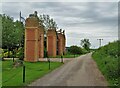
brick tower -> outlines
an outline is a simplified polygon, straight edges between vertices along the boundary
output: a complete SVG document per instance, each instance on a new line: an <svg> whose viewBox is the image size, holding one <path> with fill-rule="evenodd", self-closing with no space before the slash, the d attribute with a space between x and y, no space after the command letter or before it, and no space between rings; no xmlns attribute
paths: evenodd
<svg viewBox="0 0 120 88"><path fill-rule="evenodd" d="M43 57L44 53L43 54L44 49L43 51L44 47L44 35L43 37L44 33L44 30L42 26L40 24L39 20L37 16L37 12L34 13L36 14L30 14L28 18L26 19L25 24L25 47L24 56L25 58L24 59L25 61L34 62L38 61L39 57Z"/></svg>
<svg viewBox="0 0 120 88"><path fill-rule="evenodd" d="M63 55L63 45L64 47L63 42L63 36L61 28L58 32L58 55Z"/></svg>
<svg viewBox="0 0 120 88"><path fill-rule="evenodd" d="M62 33L63 39L63 54L65 54L65 53L66 49L65 51L66 43L66 39L65 34L65 30L63 30L63 35Z"/></svg>
<svg viewBox="0 0 120 88"><path fill-rule="evenodd" d="M47 34L47 50L48 56L53 57L57 56L56 55L57 47L57 34L56 29L48 29Z"/></svg>
<svg viewBox="0 0 120 88"><path fill-rule="evenodd" d="M65 54L65 43L66 41L65 36L65 32L64 34L65 31L63 29L63 33L61 28L58 32L58 55L62 55Z"/></svg>
<svg viewBox="0 0 120 88"><path fill-rule="evenodd" d="M44 56L44 29L43 25L40 25L39 29L39 33L38 31L39 35L38 37L39 37L38 42L38 46L39 52L38 50L39 54L39 58L43 58Z"/></svg>

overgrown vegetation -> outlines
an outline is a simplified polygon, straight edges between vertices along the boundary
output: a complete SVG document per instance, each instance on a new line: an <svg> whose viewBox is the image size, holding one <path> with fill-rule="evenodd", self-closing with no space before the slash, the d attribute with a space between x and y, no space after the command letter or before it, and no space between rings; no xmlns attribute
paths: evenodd
<svg viewBox="0 0 120 88"><path fill-rule="evenodd" d="M93 56L94 60L96 61L99 68L105 77L108 81L109 82L109 86L116 86L120 85L118 83L118 79L120 79L119 73L120 69L120 67L118 67L119 62L118 59L120 56L120 52L118 48L120 43L120 41L114 41L116 42L109 43L109 44L102 47L95 51L92 56Z"/></svg>

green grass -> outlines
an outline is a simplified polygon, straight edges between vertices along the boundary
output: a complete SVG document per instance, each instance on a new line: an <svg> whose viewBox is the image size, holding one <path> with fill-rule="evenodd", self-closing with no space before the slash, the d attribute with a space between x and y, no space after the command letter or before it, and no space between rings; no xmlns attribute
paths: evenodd
<svg viewBox="0 0 120 88"><path fill-rule="evenodd" d="M62 56L64 57L62 58L75 58L81 56L77 54L75 55L74 55L70 54L72 55L67 54ZM57 57L56 55L56 58L60 58L62 57L58 55Z"/></svg>
<svg viewBox="0 0 120 88"><path fill-rule="evenodd" d="M13 68L12 64L14 63L11 61L3 61L2 64L3 64L2 69L2 78L3 76L2 82L2 86L21 86L26 85L37 79L50 72L56 68L62 65L62 63L58 62L51 62L51 68L49 71L49 66L48 62L38 62L34 63L30 62L24 62L26 69L26 79L24 84L22 81L22 69L23 69L22 67L14 68Z"/></svg>
<svg viewBox="0 0 120 88"><path fill-rule="evenodd" d="M76 55L70 54L65 54L67 55L63 55L63 58L75 58L81 56L77 54ZM51 58L61 58L61 56L59 55L55 56L57 57L48 57Z"/></svg>
<svg viewBox="0 0 120 88"><path fill-rule="evenodd" d="M0 88L2 85L2 61L0 61Z"/></svg>
<svg viewBox="0 0 120 88"><path fill-rule="evenodd" d="M109 84L109 86L118 86L119 84L118 85L118 80L120 80L120 78L118 72L119 72L118 63L119 62L118 59L119 55L118 52L119 54L118 47L118 42L114 42L112 43L111 43L98 49L97 51L96 49L96 53L95 51L92 56L96 62L99 68L107 80Z"/></svg>

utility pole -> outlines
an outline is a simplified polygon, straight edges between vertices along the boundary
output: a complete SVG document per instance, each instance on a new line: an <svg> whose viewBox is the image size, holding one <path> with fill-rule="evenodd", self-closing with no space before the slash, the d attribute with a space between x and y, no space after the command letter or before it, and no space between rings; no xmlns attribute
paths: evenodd
<svg viewBox="0 0 120 88"><path fill-rule="evenodd" d="M20 12L20 23L21 21L21 10Z"/></svg>
<svg viewBox="0 0 120 88"><path fill-rule="evenodd" d="M23 17L22 16L21 10L19 14L20 19L19 19L22 25L24 20L25 23L25 18ZM24 34L22 37L22 40L20 44L19 43L19 47L23 47L24 49ZM25 58L24 57L24 51L23 53L23 57L21 59Z"/></svg>
<svg viewBox="0 0 120 88"><path fill-rule="evenodd" d="M102 41L104 39L96 39L99 40L99 47L101 47Z"/></svg>
<svg viewBox="0 0 120 88"><path fill-rule="evenodd" d="M21 10L19 15L20 19L20 23L22 20L25 22L25 18L23 17L22 16Z"/></svg>

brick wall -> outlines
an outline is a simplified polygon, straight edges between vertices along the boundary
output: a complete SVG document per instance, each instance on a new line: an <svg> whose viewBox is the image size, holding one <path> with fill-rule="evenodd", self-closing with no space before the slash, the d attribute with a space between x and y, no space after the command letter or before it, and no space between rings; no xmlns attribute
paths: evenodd
<svg viewBox="0 0 120 88"><path fill-rule="evenodd" d="M24 59L25 61L34 62L38 61L39 58L43 58L44 56L44 27L41 25L40 24L38 18L39 17L34 16L30 16L32 17L27 18L25 24L25 46L24 57L25 57ZM61 32L59 33L56 32L56 29L48 29L47 34L47 41L46 39L47 46L47 50L48 56L55 57L56 57L57 51L58 48L58 55L63 55L61 54L65 53L66 38L65 37L64 33Z"/></svg>
<svg viewBox="0 0 120 88"><path fill-rule="evenodd" d="M52 29L54 30L50 29L47 31L47 50L48 56L56 57L54 56L56 56L57 46L57 39L56 30Z"/></svg>
<svg viewBox="0 0 120 88"><path fill-rule="evenodd" d="M42 28L39 24L39 19L38 21L37 17L29 17L31 18L27 18L25 24L26 22L25 27L25 47L24 56L25 58L24 59L25 61L34 62L38 61L39 57L44 57L44 31L43 26Z"/></svg>
<svg viewBox="0 0 120 88"><path fill-rule="evenodd" d="M66 50L65 52L66 42L66 38L64 33L63 35L63 52L65 55Z"/></svg>
<svg viewBox="0 0 120 88"><path fill-rule="evenodd" d="M58 55L62 55L63 53L63 37L62 33L58 33Z"/></svg>
<svg viewBox="0 0 120 88"><path fill-rule="evenodd" d="M39 28L40 30L39 29L39 34L38 38L39 37L38 41L38 45L39 49L38 47L39 51L39 58L43 58L44 56L44 29L41 25Z"/></svg>

